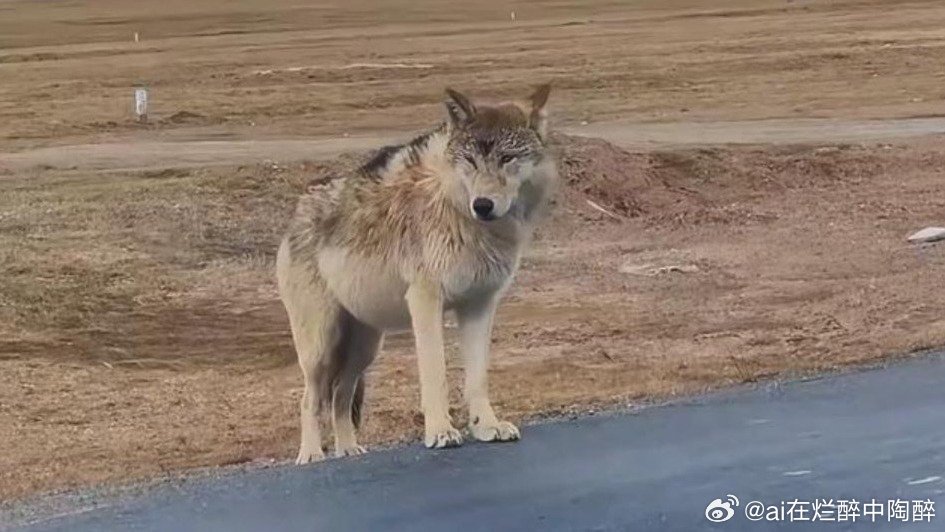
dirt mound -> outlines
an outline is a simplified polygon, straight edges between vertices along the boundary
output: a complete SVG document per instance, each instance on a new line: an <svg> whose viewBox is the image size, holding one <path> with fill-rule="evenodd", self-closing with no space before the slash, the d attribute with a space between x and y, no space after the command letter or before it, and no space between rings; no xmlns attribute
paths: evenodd
<svg viewBox="0 0 945 532"><path fill-rule="evenodd" d="M560 151L561 176L564 187L564 200L575 207L598 206L615 215L611 218L635 218L656 213L672 205L687 202L687 197L681 190L675 190L667 184L661 175L659 162L650 154L631 153L601 139L556 135L553 141Z"/></svg>
<svg viewBox="0 0 945 532"><path fill-rule="evenodd" d="M213 120L202 114L193 112L186 110L180 110L160 121L165 124L182 125L189 124L203 124Z"/></svg>
<svg viewBox="0 0 945 532"><path fill-rule="evenodd" d="M716 149L699 149L669 152L653 152L639 153L627 151L601 139L556 135L553 140L560 151L561 177L564 185L563 201L587 220L606 219L617 222L629 219L641 219L645 224L686 223L698 223L710 221L727 221L733 213L726 213L713 204L713 184L730 179L730 174L739 172L732 153Z"/></svg>
<svg viewBox="0 0 945 532"><path fill-rule="evenodd" d="M754 197L810 188L829 189L860 184L866 180L899 172L914 163L903 158L898 148L880 146L881 151L845 145L827 146L814 149L808 146L786 146L774 149L754 147L703 148L669 151L629 152L600 139L558 135L552 138L560 152L563 187L560 201L583 221L605 221L611 224L633 219L647 226L766 223L779 218L774 211L761 209ZM925 154L924 164L935 165L945 163L940 153ZM874 209L883 210L882 205L873 205ZM733 201L733 191L738 199Z"/></svg>
<svg viewBox="0 0 945 532"><path fill-rule="evenodd" d="M589 199L617 214L626 217L640 216L646 209L642 195L644 191L653 187L644 170L647 165L646 157L638 154L631 154L603 140L563 135L556 135L553 141L560 151L561 160L560 165L562 181L567 192L581 196L577 199Z"/></svg>

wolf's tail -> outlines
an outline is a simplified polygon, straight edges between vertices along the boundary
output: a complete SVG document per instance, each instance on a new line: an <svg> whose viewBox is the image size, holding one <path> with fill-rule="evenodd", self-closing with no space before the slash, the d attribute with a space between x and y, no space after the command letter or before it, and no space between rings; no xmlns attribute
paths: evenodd
<svg viewBox="0 0 945 532"><path fill-rule="evenodd" d="M340 369L330 368L329 371L325 372L326 378L319 387L320 395L320 410L326 412L331 412L332 404L334 395L339 386L344 385L344 381L339 378L341 373ZM362 417L362 408L364 400L365 390L364 375L362 374L357 380L354 387L351 409L351 418L356 428L360 428Z"/></svg>
<svg viewBox="0 0 945 532"><path fill-rule="evenodd" d="M352 419L356 428L360 428L362 417L362 407L364 399L365 384L364 383L364 376L363 374L358 378L352 403Z"/></svg>

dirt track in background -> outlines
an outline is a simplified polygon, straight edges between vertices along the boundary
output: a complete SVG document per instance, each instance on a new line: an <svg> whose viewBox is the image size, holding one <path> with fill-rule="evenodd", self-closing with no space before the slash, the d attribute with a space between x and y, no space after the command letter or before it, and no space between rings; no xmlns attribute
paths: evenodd
<svg viewBox="0 0 945 532"><path fill-rule="evenodd" d="M936 289L945 271L945 246L908 246L903 237L921 226L943 223L945 147L940 137L874 141L895 132L865 137L861 128L920 122L863 122L864 117L916 117L941 112L945 10L939 3L835 2L728 2L725 8L706 9L701 2L544 3L516 6L516 23L509 21L508 3L483 2L451 10L398 6L379 12L356 0L312 9L257 3L162 3L162 13L146 13L144 4L102 0L91 4L0 1L0 32L0 91L0 197L0 462L0 500L48 490L138 478L186 468L288 458L297 444L297 401L302 390L284 314L275 297L271 268L274 248L297 195L310 180L355 164L361 154L319 159L437 121L439 92L446 83L499 98L522 95L533 81L554 78L553 117L570 132L603 132L632 147L626 151L599 141L561 137L566 185L552 221L541 232L502 311L495 342L494 389L499 410L516 418L693 393L718 386L835 368L945 343L945 300ZM392 336L370 376L364 440L370 445L413 438L421 431L411 339ZM152 124L140 127L129 121L130 87L146 71L155 98ZM779 146L699 146L746 134L739 120L757 120ZM834 135L783 133L813 117L836 117ZM613 130L619 121L652 122L639 128ZM311 137L328 144L309 153ZM108 156L85 160L83 148ZM449 376L461 374L453 358Z"/></svg>
<svg viewBox="0 0 945 532"><path fill-rule="evenodd" d="M404 142L410 138L410 132L329 138L295 139L231 139L227 140L195 139L191 133L175 140L116 142L45 147L11 153L0 153L0 169L7 174L30 172L34 170L76 172L108 170L136 171L171 167L188 168L234 164L250 164L265 160L285 162L332 157L345 153L370 150L382 145ZM564 132L584 137L603 138L621 147L641 150L731 144L787 144L827 142L863 142L926 136L945 133L945 117L873 120L802 119L729 122L635 123L614 122L559 128Z"/></svg>

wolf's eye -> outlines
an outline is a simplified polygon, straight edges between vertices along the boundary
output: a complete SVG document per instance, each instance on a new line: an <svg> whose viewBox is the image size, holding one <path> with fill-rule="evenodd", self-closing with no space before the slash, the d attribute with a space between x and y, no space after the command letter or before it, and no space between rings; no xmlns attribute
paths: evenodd
<svg viewBox="0 0 945 532"><path fill-rule="evenodd" d="M465 161L469 163L474 169L478 168L475 160L473 156L466 154L468 155L464 155L464 157Z"/></svg>
<svg viewBox="0 0 945 532"><path fill-rule="evenodd" d="M499 161L501 165L505 165L509 163L510 163L518 158L518 154L505 154L501 156Z"/></svg>

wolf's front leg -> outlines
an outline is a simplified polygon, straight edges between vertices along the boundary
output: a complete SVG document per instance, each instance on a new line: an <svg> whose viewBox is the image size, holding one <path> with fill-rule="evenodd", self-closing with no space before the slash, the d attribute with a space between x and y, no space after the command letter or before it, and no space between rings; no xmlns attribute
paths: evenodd
<svg viewBox="0 0 945 532"><path fill-rule="evenodd" d="M440 287L428 282L419 282L411 284L407 291L406 296L414 333L418 358L422 408L424 413L425 433L424 441L427 447L432 448L454 447L460 445L463 439L461 433L452 426L448 408L448 394L443 336L443 299Z"/></svg>
<svg viewBox="0 0 945 532"><path fill-rule="evenodd" d="M465 397L469 407L469 432L479 441L511 441L520 439L519 429L509 421L501 421L496 417L489 398L488 383L488 370L492 325L498 299L498 293L485 298L467 303L457 308L457 314L460 330L461 351L465 367Z"/></svg>

